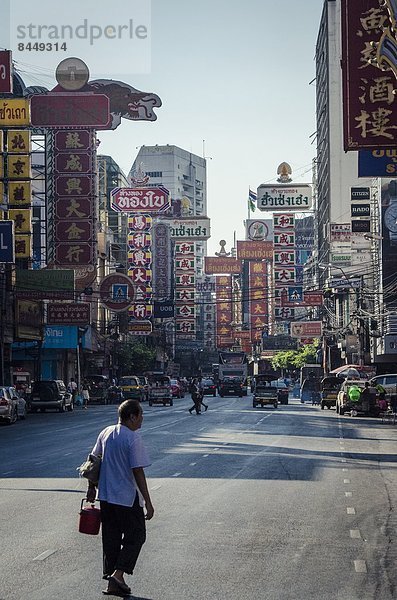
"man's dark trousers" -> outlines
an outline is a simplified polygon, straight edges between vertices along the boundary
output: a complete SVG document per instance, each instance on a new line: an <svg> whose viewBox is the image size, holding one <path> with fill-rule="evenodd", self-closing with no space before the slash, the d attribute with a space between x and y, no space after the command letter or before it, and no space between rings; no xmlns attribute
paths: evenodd
<svg viewBox="0 0 397 600"><path fill-rule="evenodd" d="M139 504L139 499L137 493L133 506L129 507L113 504L104 501L100 501L102 530L103 560L103 565L104 575L111 575L116 570L120 570L128 574L132 574L140 552L143 545L146 539L146 527L143 509Z"/></svg>

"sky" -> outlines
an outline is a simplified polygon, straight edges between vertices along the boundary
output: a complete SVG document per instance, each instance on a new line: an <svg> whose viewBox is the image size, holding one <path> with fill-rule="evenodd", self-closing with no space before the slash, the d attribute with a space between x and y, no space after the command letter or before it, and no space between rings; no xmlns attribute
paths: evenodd
<svg viewBox="0 0 397 600"><path fill-rule="evenodd" d="M99 133L100 144L99 153L111 155L127 175L141 145L172 144L207 158L207 213L211 220L211 238L208 243L208 254L212 255L219 247L219 240L225 239L229 251L236 231L236 239L244 239L243 221L247 218L248 187L254 190L262 183L275 181L278 164L285 161L291 165L293 182L311 182L311 165L316 152L315 139L315 44L324 0L285 0L281 3L270 0L152 0L150 26L151 63L145 73L133 72L139 70L132 66L127 83L138 89L159 94L163 107L156 109L158 119L154 122L132 122L124 119L116 130ZM124 46L124 52L113 55L114 73L112 68L100 75L120 80L118 62L133 61L133 54ZM49 70L35 69L34 83L49 86ZM95 57L98 61L110 58L105 46L97 45ZM112 14L115 2L97 0L96 5ZM23 79L29 84L28 67L24 66ZM252 217L264 217L265 213L256 210Z"/></svg>

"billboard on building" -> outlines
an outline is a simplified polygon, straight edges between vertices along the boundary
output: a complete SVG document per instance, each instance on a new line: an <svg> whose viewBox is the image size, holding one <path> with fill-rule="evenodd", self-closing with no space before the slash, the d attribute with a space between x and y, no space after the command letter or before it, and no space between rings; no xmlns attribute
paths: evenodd
<svg viewBox="0 0 397 600"><path fill-rule="evenodd" d="M342 57L343 91L344 151L352 150L384 148L386 144L395 145L397 138L397 99L394 93L396 82L395 70L397 65L396 50L397 42L395 30L396 6L394 1L367 0L361 3L356 0L342 0Z"/></svg>

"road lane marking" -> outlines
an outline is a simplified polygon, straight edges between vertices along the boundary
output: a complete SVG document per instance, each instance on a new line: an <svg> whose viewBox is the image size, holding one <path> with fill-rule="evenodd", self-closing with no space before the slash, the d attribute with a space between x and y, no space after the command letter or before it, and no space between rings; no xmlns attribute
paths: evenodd
<svg viewBox="0 0 397 600"><path fill-rule="evenodd" d="M150 488L150 491L155 491L161 488L162 486L163 485L160 484L156 485Z"/></svg>
<svg viewBox="0 0 397 600"><path fill-rule="evenodd" d="M350 484L351 483L350 479L344 479L343 482L345 484Z"/></svg>
<svg viewBox="0 0 397 600"><path fill-rule="evenodd" d="M354 560L354 564L355 570L357 573L367 573L367 569L366 562L363 560Z"/></svg>
<svg viewBox="0 0 397 600"><path fill-rule="evenodd" d="M172 477L177 477L181 475L181 472L177 472L173 474Z"/></svg>
<svg viewBox="0 0 397 600"><path fill-rule="evenodd" d="M58 550L48 550L40 554L31 560L38 561L42 561L44 560L56 552Z"/></svg>
<svg viewBox="0 0 397 600"><path fill-rule="evenodd" d="M353 493L352 495L352 492L348 491L350 492L345 492L345 496L348 497L352 497Z"/></svg>
<svg viewBox="0 0 397 600"><path fill-rule="evenodd" d="M342 471L343 472L348 472L348 469L347 468L343 468Z"/></svg>
<svg viewBox="0 0 397 600"><path fill-rule="evenodd" d="M188 465L190 466L194 466L198 463L195 462L193 462Z"/></svg>
<svg viewBox="0 0 397 600"><path fill-rule="evenodd" d="M350 537L353 539L361 539L361 534L359 529L353 529L351 530L350 531Z"/></svg>
<svg viewBox="0 0 397 600"><path fill-rule="evenodd" d="M356 513L356 511L354 507L347 507L347 514L350 515L355 515Z"/></svg>
<svg viewBox="0 0 397 600"><path fill-rule="evenodd" d="M204 454L203 457L208 457L209 455L208 454Z"/></svg>
<svg viewBox="0 0 397 600"><path fill-rule="evenodd" d="M348 461L345 459L341 459L342 464L343 463L346 463Z"/></svg>

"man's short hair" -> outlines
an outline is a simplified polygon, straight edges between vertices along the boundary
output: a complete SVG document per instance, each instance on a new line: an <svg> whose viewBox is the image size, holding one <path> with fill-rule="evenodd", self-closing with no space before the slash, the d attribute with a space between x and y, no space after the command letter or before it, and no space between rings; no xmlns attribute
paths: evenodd
<svg viewBox="0 0 397 600"><path fill-rule="evenodd" d="M119 419L122 421L125 421L132 416L138 417L142 410L139 400L132 399L130 400L125 400L119 405L118 412Z"/></svg>

